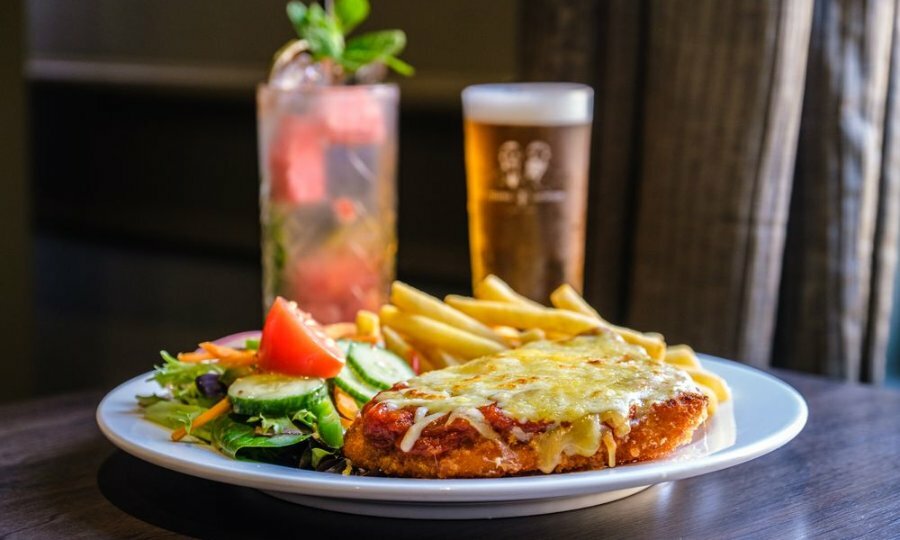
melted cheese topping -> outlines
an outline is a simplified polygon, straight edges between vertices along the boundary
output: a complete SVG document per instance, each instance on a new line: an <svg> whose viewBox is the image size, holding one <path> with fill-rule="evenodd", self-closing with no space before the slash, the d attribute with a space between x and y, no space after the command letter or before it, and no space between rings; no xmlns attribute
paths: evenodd
<svg viewBox="0 0 900 540"><path fill-rule="evenodd" d="M538 452L538 469L545 473L551 473L561 461L563 455L579 455L587 457L593 456L599 449L604 428L601 424L598 415L589 415L576 420L571 426L563 427L542 434L536 441Z"/></svg>
<svg viewBox="0 0 900 540"><path fill-rule="evenodd" d="M415 413L414 422L408 429L400 443L400 449L405 452L409 452L420 437L423 430L432 422L445 415L445 413L437 413L426 416L428 410L424 407L420 407Z"/></svg>
<svg viewBox="0 0 900 540"><path fill-rule="evenodd" d="M609 431L605 431L602 436L602 441L607 450L608 460L608 465L610 468L615 467L616 463L616 458L617 444L613 436Z"/></svg>
<svg viewBox="0 0 900 540"><path fill-rule="evenodd" d="M467 421L483 438L494 440L499 439L499 435L494 430L485 420L483 413L479 410L475 408L462 408L453 411L449 416L446 423L451 424L455 419L460 418Z"/></svg>
<svg viewBox="0 0 900 540"><path fill-rule="evenodd" d="M656 403L664 401L681 392L701 392L690 377L682 371L651 359L643 348L625 343L618 335L609 332L594 336L583 336L560 342L534 342L523 347L475 359L465 364L429 372L409 380L407 388L383 392L377 396L377 400L393 408L422 407L432 414L475 409L495 403L506 414L520 422L550 422L573 424L587 415L599 415L599 420L614 427L615 435L622 436L629 432L628 420L632 407L639 413Z"/></svg>
<svg viewBox="0 0 900 540"><path fill-rule="evenodd" d="M614 436L623 437L629 433L631 410L639 414L652 406L682 392L701 393L700 387L684 371L651 359L642 347L627 344L616 334L609 332L594 336L583 336L560 342L534 342L523 347L476 359L465 364L430 372L409 380L406 388L381 393L374 399L392 408L417 407L413 423L400 442L400 450L409 452L429 424L447 415L447 424L458 418L466 420L484 437L506 445L477 408L495 404L506 414L520 422L547 422L552 424L544 433L530 434L515 425L510 432L517 441L534 445L538 455L538 468L545 473L551 473L566 455L594 456L604 446L608 455L608 466L615 467L617 445Z"/></svg>

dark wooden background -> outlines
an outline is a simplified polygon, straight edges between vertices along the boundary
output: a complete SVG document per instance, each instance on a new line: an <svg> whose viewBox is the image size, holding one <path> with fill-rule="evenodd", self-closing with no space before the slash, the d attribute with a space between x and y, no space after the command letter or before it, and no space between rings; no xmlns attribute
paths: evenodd
<svg viewBox="0 0 900 540"><path fill-rule="evenodd" d="M852 379L881 380L887 367L900 373L900 347L894 347L893 364L884 364L888 342L900 212L900 144L895 133L900 111L895 105L896 0L696 0L506 0L488 3L463 0L426 9L416 0L384 0L374 8L372 27L403 26L410 35L409 59L420 71L402 84L398 276L437 291L466 291L469 275L459 91L467 84L506 79L587 81L596 91L586 276L589 299L611 320L663 332L673 342L690 342L701 350L761 365L769 363ZM158 348L185 349L201 339L261 324L254 86L262 77L271 51L290 36L281 0L251 4L227 0L212 11L204 1L141 0L129 5L91 0L79 6L60 0L19 0L4 4L4 36L19 34L28 46L3 49L5 71L25 74L25 88L4 74L3 170L13 180L29 169L29 182L3 181L0 195L4 250L14 253L0 273L5 308L1 336L10 351L1 362L19 383L3 399L113 383L152 365ZM72 356L73 347L91 351L91 356Z"/></svg>
<svg viewBox="0 0 900 540"><path fill-rule="evenodd" d="M661 331L672 342L689 342L706 351L761 366L773 364L854 380L882 382L885 375L900 225L897 146L892 128L898 120L892 63L898 62L897 5L896 0L698 0L590 1L541 0L524 3L523 27L536 30L523 35L522 69L527 79L579 80L597 88L587 290L592 302L611 318L636 327Z"/></svg>

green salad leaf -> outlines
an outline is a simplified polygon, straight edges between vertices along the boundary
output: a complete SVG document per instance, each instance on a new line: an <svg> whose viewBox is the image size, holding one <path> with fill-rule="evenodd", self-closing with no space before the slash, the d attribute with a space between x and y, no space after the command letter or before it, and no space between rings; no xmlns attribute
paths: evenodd
<svg viewBox="0 0 900 540"><path fill-rule="evenodd" d="M254 373L254 368L251 366L238 366L236 367L230 367L225 369L223 374L220 375L220 382L228 387L236 380Z"/></svg>
<svg viewBox="0 0 900 540"><path fill-rule="evenodd" d="M206 410L206 407L186 404L175 401L167 400L169 401L159 401L144 408L143 412L145 418L153 422L173 430L178 428L185 427L190 434L195 437L210 443L211 435L208 426L204 426L194 430L190 429L193 421L196 417Z"/></svg>
<svg viewBox="0 0 900 540"><path fill-rule="evenodd" d="M144 407L148 407L156 403L163 401L168 401L168 398L154 394L150 394L148 395L137 395L135 396L139 406Z"/></svg>
<svg viewBox="0 0 900 540"><path fill-rule="evenodd" d="M308 427L313 428L316 423L316 416L310 410L303 409L293 414L292 420L300 422Z"/></svg>
<svg viewBox="0 0 900 540"><path fill-rule="evenodd" d="M152 379L160 385L170 391L174 399L184 403L209 407L215 400L202 395L195 383L197 377L209 373L223 374L226 370L217 364L197 363L190 363L182 362L165 351L159 351L164 363L154 367L154 373Z"/></svg>
<svg viewBox="0 0 900 540"><path fill-rule="evenodd" d="M193 383L198 376L210 373L222 374L225 369L216 364L182 362L163 350L160 354L164 362L160 365L154 366L154 372L153 379L163 387L180 386Z"/></svg>
<svg viewBox="0 0 900 540"><path fill-rule="evenodd" d="M257 435L271 436L281 434L297 434L310 432L306 427L299 427L293 423L291 419L285 416L281 417L269 418L261 414L247 418L245 422L249 424L258 424L255 430Z"/></svg>
<svg viewBox="0 0 900 540"><path fill-rule="evenodd" d="M316 469L324 458L335 455L335 453L326 449L318 447L311 448L311 465L313 469Z"/></svg>
<svg viewBox="0 0 900 540"><path fill-rule="evenodd" d="M230 416L224 416L212 422L210 430L213 444L221 451L230 457L237 459L247 459L265 461L271 461L275 457L272 452L259 453L254 450L263 450L282 449L296 445L310 438L311 432L300 432L287 434L267 435L259 435L255 426L248 423L237 421Z"/></svg>

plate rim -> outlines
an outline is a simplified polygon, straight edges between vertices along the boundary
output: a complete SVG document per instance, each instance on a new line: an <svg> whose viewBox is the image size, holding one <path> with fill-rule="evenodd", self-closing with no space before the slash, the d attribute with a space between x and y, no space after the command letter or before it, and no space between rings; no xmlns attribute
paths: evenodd
<svg viewBox="0 0 900 540"><path fill-rule="evenodd" d="M621 489L702 475L738 465L767 454L787 444L801 432L808 419L808 406L800 393L790 385L773 375L740 363L699 353L702 363L742 371L745 375L762 380L778 389L797 406L797 413L786 425L766 436L742 445L735 445L712 454L679 462L651 461L618 468L557 474L483 479L418 479L387 477L352 477L290 468L270 464L236 461L218 453L222 461L192 461L145 446L131 440L109 424L106 414L119 414L111 407L128 387L145 382L152 372L147 372L122 383L106 394L97 407L96 420L101 431L115 446L140 459L174 471L210 480L264 490L317 495L326 497L391 501L401 503L405 501L478 502L507 501L574 496ZM148 422L135 415L133 419Z"/></svg>

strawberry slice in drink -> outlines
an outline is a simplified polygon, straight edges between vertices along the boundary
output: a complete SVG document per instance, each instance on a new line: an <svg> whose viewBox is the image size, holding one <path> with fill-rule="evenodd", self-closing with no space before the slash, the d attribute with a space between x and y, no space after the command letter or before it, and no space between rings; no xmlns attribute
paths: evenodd
<svg viewBox="0 0 900 540"><path fill-rule="evenodd" d="M354 320L357 310L364 309L376 311L384 300L380 278L380 262L374 254L357 253L345 246L337 248L325 248L296 261L287 283L289 295L315 318L325 324Z"/></svg>
<svg viewBox="0 0 900 540"><path fill-rule="evenodd" d="M319 110L327 130L329 140L333 143L349 145L367 145L380 143L384 140L386 133L384 113L378 99L370 90L364 88L344 87L334 87L323 93Z"/></svg>
<svg viewBox="0 0 900 540"><path fill-rule="evenodd" d="M326 144L324 127L315 117L307 116L288 115L281 119L269 155L269 161L271 177L271 197L273 201L291 203L308 203L322 201L326 195L326 177L325 156Z"/></svg>

